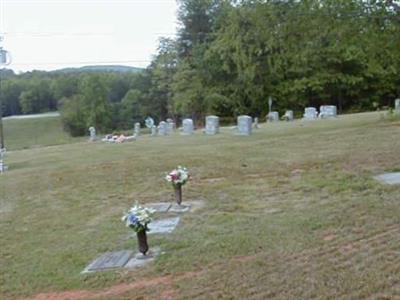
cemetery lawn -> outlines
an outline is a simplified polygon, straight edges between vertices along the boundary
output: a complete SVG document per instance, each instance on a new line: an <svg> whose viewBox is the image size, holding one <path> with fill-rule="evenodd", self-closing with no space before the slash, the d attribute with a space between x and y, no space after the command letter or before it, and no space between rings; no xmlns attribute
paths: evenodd
<svg viewBox="0 0 400 300"><path fill-rule="evenodd" d="M72 137L62 130L62 126L60 117L41 117L37 118L17 119L3 119L5 142L7 151L14 150L33 148L54 145L64 144L82 141L88 138L74 138Z"/></svg>
<svg viewBox="0 0 400 300"><path fill-rule="evenodd" d="M338 120L265 124L250 137L236 136L226 127L218 136L204 136L200 133L190 136L152 137L144 136L135 142L118 145L85 142L13 151L6 156L10 171L0 176L0 299L127 299L376 299L380 297L400 297L400 186L384 186L371 177L386 171L400 171L400 122L381 121L379 112L341 116ZM164 182L165 173L178 165L188 166L194 178L183 189L183 202L190 200L204 200L205 206L194 212L183 214L178 228L170 235L149 235L150 248L157 246L166 252L152 264L142 269L113 271L85 275L79 274L89 262L103 252L136 248L136 240L127 238L131 232L121 222L122 213L137 200L140 204L173 200L172 188Z"/></svg>

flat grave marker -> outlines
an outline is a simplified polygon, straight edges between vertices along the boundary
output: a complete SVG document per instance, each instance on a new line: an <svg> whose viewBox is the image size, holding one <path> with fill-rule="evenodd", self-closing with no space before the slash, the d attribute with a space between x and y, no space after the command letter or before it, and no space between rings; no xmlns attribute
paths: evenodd
<svg viewBox="0 0 400 300"><path fill-rule="evenodd" d="M131 257L134 251L128 250L121 250L123 251L108 252L104 253L93 261L86 267L82 273L87 273L99 271L124 267Z"/></svg>
<svg viewBox="0 0 400 300"><path fill-rule="evenodd" d="M149 230L148 234L162 234L171 233L177 226L180 220L180 217L174 217L170 218L157 220L155 220L149 224L148 223Z"/></svg>
<svg viewBox="0 0 400 300"><path fill-rule="evenodd" d="M400 172L395 172L391 173L386 173L373 177L377 180L382 183L390 185L400 185Z"/></svg>

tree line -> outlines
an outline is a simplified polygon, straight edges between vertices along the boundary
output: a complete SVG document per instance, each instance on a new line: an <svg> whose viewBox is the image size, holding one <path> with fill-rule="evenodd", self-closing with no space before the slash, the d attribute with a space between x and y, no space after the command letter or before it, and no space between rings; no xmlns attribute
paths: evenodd
<svg viewBox="0 0 400 300"><path fill-rule="evenodd" d="M301 111L307 106L318 106L324 104L338 105L339 111L363 111L393 105L394 99L400 95L400 8L398 1L380 0L244 0L240 1L216 0L179 0L178 22L179 28L176 38L161 38L157 52L148 68L137 74L108 72L69 74L52 74L44 72L32 72L19 75L4 73L1 94L4 114L29 113L59 109L66 129L74 135L83 135L91 124L101 131L132 128L135 121L142 121L148 114L158 121L168 117L175 118L190 117L199 122L209 113L228 118L243 114L262 117L267 113L269 95L274 99L274 109L282 112L287 109Z"/></svg>

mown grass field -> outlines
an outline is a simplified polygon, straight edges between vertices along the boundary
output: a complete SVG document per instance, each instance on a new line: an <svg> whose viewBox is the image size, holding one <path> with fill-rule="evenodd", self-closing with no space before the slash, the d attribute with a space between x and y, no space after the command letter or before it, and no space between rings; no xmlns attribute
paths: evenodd
<svg viewBox="0 0 400 300"><path fill-rule="evenodd" d="M42 117L44 118L14 119L6 119L3 121L4 129L5 143L7 150L13 150L26 149L30 148L71 143L85 140L81 138L73 138L62 130L62 125L59 117Z"/></svg>
<svg viewBox="0 0 400 300"><path fill-rule="evenodd" d="M377 112L343 116L336 120L271 124L265 124L250 137L235 136L225 127L219 136L204 136L199 133L193 136L150 137L146 136L135 142L118 145L82 142L49 147L12 151L7 157L10 171L0 176L0 299L304 299L387 299L400 297L400 186L382 186L371 177L385 171L400 171L400 122L383 122ZM196 212L184 214L177 230L168 235L151 235L148 240L151 247L159 246L166 253L147 267L130 271L114 271L85 275L80 274L85 265L102 252L125 249L136 249L136 240L126 238L130 233L120 220L122 214L136 199L141 203L173 201L172 189L163 181L164 173L178 165L188 166L194 179L184 188L184 200L205 200L205 206Z"/></svg>

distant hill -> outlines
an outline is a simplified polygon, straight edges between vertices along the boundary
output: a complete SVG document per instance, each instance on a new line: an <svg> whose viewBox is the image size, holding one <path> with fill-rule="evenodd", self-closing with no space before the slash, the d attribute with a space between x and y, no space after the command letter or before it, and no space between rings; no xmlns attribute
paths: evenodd
<svg viewBox="0 0 400 300"><path fill-rule="evenodd" d="M137 73L142 71L145 69L141 68L128 66L118 65L93 65L91 66L87 66L76 68L66 68L53 71L51 72L54 73L68 73L87 72L116 72L133 73Z"/></svg>

